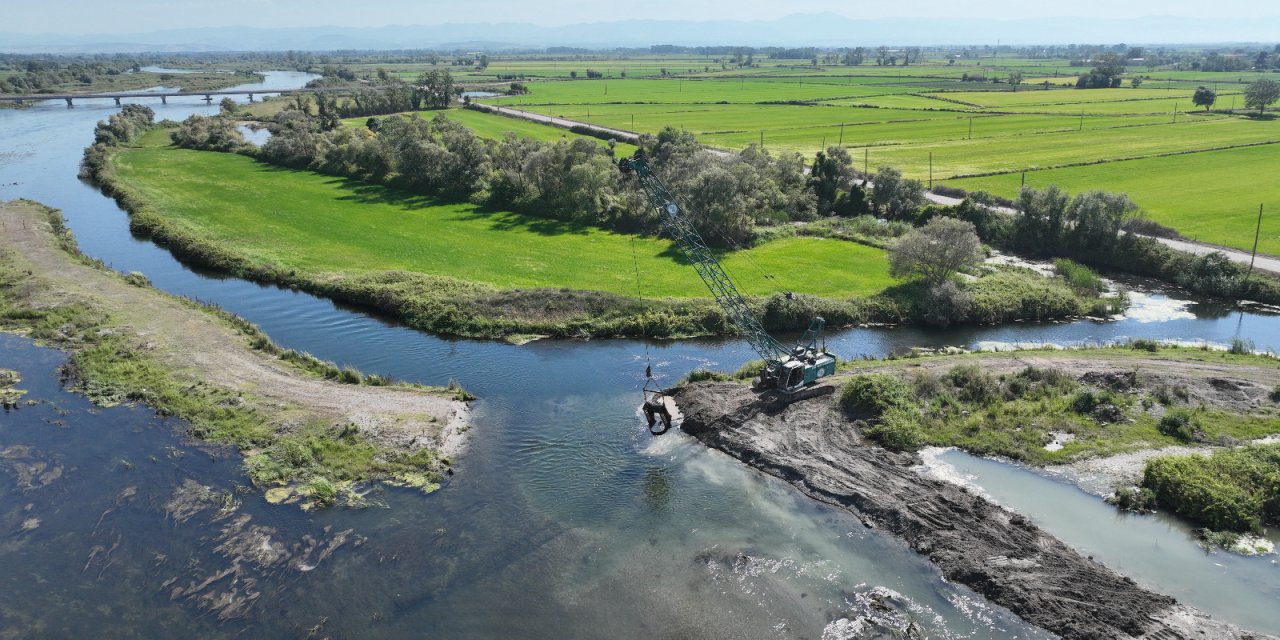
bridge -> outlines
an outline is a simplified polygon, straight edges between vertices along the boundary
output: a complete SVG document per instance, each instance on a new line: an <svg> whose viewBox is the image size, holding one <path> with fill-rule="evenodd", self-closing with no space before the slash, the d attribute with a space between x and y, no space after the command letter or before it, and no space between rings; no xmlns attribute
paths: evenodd
<svg viewBox="0 0 1280 640"><path fill-rule="evenodd" d="M162 92L125 92L88 94L84 93L58 94L0 95L0 101L14 102L20 104L37 101L63 99L69 106L73 106L73 99L114 99L116 105L121 105L123 100L143 98L159 98L163 104L167 104L167 97L201 97L208 103L212 103L214 96L243 95L248 96L248 101L253 102L255 94L288 95L302 93L315 93L348 92L359 87L322 87L309 89L270 89Z"/></svg>

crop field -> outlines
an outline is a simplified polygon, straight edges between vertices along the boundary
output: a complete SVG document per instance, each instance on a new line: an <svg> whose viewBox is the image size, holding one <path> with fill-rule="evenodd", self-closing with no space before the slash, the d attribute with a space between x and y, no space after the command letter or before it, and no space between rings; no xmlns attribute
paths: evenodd
<svg viewBox="0 0 1280 640"><path fill-rule="evenodd" d="M1108 190L1128 193L1131 198L1142 205L1153 219L1176 228L1187 237L1220 245L1251 249L1253 240L1259 204L1266 202L1271 214L1264 212L1259 243L1259 252L1280 256L1280 203L1276 203L1277 189L1268 176L1280 175L1280 144L1108 163L1090 166L1026 172L1027 186L1044 187L1055 184L1074 193L1106 186ZM1016 195L1021 185L1021 174L1013 174L947 181L946 184L972 190L982 190L1010 197Z"/></svg>
<svg viewBox="0 0 1280 640"><path fill-rule="evenodd" d="M418 113L419 117L430 119L441 113L451 120L470 128L478 137L500 141L508 133L514 133L517 137L548 141L567 139L585 138L603 146L605 142L596 138L573 133L565 129L530 121L471 110L452 109L445 111L424 111ZM636 151L636 146L618 142L615 150L618 156L630 155ZM367 126L368 117L344 119L343 125L354 128Z"/></svg>
<svg viewBox="0 0 1280 640"><path fill-rule="evenodd" d="M1206 188L1187 176L1210 170L1213 160L1237 157L1221 150L1238 148L1239 157L1257 158L1280 149L1280 120L1259 120L1244 113L1242 93L1248 82L1271 74L1244 72L1219 73L1130 68L1123 87L1111 89L1042 88L1043 80L1073 84L1076 75L1088 70L1060 60L985 59L948 64L921 64L909 66L807 66L796 60L784 67L751 69L755 73L657 78L528 82L529 94L482 100L544 114L642 133L655 133L667 126L688 130L709 146L734 150L761 143L772 152L799 153L808 158L828 145L847 147L859 167L895 166L911 177L939 182L990 174L994 184L1009 185L1028 172L1028 180L1060 176L1074 188L1126 191L1157 220L1209 241L1249 248L1233 229L1215 235L1204 212L1247 211L1268 195L1262 186L1223 191ZM1215 87L1219 96L1211 114L1191 102L1196 85ZM960 81L965 74L1003 80L1013 69L1021 72L1025 79L1016 92L1006 83ZM1128 85L1130 76L1143 77L1139 88ZM1221 170L1218 175L1229 182L1232 171ZM1131 168L1141 169L1136 177L1123 174Z"/></svg>
<svg viewBox="0 0 1280 640"><path fill-rule="evenodd" d="M276 168L239 155L150 146L118 155L116 170L158 208L194 232L249 253L256 260L302 271L359 273L392 269L451 276L503 287L563 287L635 295L636 260L643 275L644 296L707 297L707 291L692 269L678 261L670 241L621 234L464 204L450 204L381 187L308 172ZM798 292L833 297L874 294L893 284L883 250L838 240L792 237L724 255L724 265L747 294L769 294L777 289L764 275L772 274Z"/></svg>

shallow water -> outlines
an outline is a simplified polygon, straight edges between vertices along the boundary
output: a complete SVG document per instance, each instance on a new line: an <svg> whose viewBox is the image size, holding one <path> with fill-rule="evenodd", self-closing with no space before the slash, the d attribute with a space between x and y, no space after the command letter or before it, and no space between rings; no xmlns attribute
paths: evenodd
<svg viewBox="0 0 1280 640"><path fill-rule="evenodd" d="M1191 526L1180 519L1163 513L1141 515L1123 512L1063 480L1042 475L1017 465L973 456L958 450L949 450L935 457L935 461L948 466L971 486L975 486L997 502L1029 517L1055 536L1151 590L1176 597L1181 603L1195 607L1253 630L1280 635L1280 563L1275 555L1248 557L1219 550L1205 550L1197 543ZM1279 532L1269 532L1271 540L1280 540Z"/></svg>
<svg viewBox="0 0 1280 640"><path fill-rule="evenodd" d="M257 323L283 345L366 370L436 385L454 379L480 395L470 450L445 488L427 497L408 490L378 490L370 497L387 507L307 513L268 505L256 494L245 495L241 509L288 541L351 528L368 542L345 546L311 571L252 573L263 594L246 619L221 624L189 600L170 601L161 585L175 570L152 568L155 544L170 558L200 558L197 568L227 563L210 547L226 520L167 524L160 508L186 473L223 490L245 482L232 458L214 462L194 448L162 477L141 461L181 446L172 423L158 422L142 409L92 410L58 389L51 372L61 356L10 337L0 340L0 365L26 371L34 397L81 407L71 429L49 430L43 405L0 417L0 442L28 443L47 457L94 461L77 463L62 487L8 491L2 507L56 510L19 550L0 553L4 590L0 615L26 629L35 616L68 631L93 630L107 615L123 621L102 634L171 628L230 635L298 636L328 617L321 630L336 637L473 636L598 637L604 628L614 636L743 637L816 637L850 628L841 618L870 615L899 630L912 622L934 637L1040 637L961 587L944 583L927 561L836 510L819 505L676 432L653 440L637 418L636 407L645 362L668 384L695 367L734 369L754 355L739 341L539 341L523 346L432 337L306 294L199 273L176 262L166 251L129 236L127 218L110 200L74 179L76 164L96 122L114 111L113 102L86 100L69 109L57 102L0 114L0 200L26 196L63 209L84 250L123 271L141 271L164 290L218 304ZM1191 316L945 329L869 328L833 332L826 344L844 358L902 352L913 346L973 346L982 342L1084 344L1137 336L1226 343L1238 335L1254 339L1260 349L1280 349L1280 318L1191 303ZM135 544L115 549L111 567L77 574L99 539L92 522L123 490L111 475L125 456L151 497L135 501L115 530ZM153 105L159 119L217 110L196 98ZM266 86L281 89L302 85L306 74L272 73ZM23 585L41 580L43 588L23 593ZM1159 305L1170 296L1152 293Z"/></svg>

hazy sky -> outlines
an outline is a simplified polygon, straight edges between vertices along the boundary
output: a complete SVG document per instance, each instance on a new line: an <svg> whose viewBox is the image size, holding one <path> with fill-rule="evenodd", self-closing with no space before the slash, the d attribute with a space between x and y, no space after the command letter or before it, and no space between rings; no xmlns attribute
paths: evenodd
<svg viewBox="0 0 1280 640"><path fill-rule="evenodd" d="M772 19L796 13L832 12L855 18L932 16L1004 19L1094 15L1121 18L1153 16L1220 17L1280 16L1280 2L1269 0L1244 0L1222 3L1199 0L1076 0L1069 2L1043 2L1035 0L911 0L895 2L873 2L853 0L764 1L760 0L649 0L590 2L575 0L216 0L15 0L6 6L0 32L39 33L133 33L175 28L222 26L341 26L362 27L470 22L525 22L548 25L633 19L738 20Z"/></svg>

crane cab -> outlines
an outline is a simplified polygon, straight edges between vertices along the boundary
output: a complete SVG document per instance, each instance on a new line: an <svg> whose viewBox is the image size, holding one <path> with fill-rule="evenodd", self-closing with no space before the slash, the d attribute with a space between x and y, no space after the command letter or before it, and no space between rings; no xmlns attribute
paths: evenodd
<svg viewBox="0 0 1280 640"><path fill-rule="evenodd" d="M777 388L787 393L793 393L804 387L814 383L824 377L834 374L836 362L834 357L826 353L811 354L806 358L792 358L782 363L780 374L776 384Z"/></svg>

